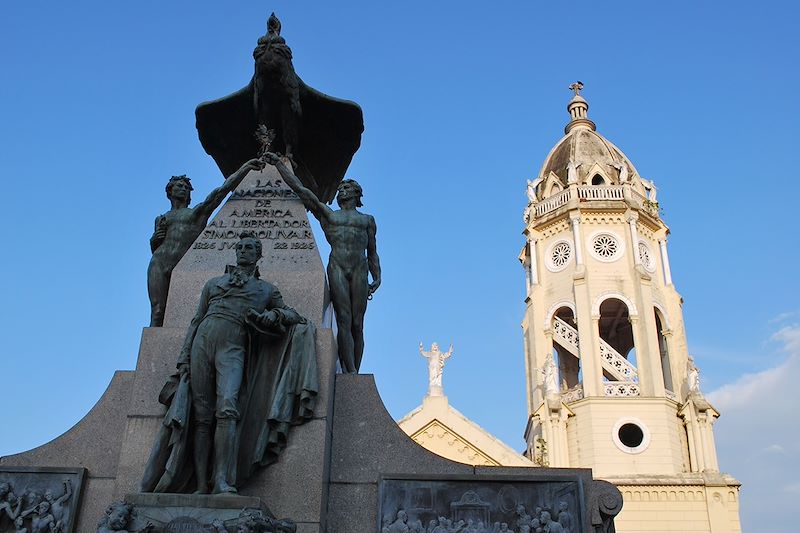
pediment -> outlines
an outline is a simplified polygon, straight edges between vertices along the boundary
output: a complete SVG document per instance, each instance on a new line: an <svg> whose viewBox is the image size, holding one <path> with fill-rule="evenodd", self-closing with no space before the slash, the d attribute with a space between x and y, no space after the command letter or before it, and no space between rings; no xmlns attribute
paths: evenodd
<svg viewBox="0 0 800 533"><path fill-rule="evenodd" d="M486 466L501 466L499 462L494 460L463 437L437 420L434 420L414 434L409 436L417 443L435 453L456 461L468 464Z"/></svg>

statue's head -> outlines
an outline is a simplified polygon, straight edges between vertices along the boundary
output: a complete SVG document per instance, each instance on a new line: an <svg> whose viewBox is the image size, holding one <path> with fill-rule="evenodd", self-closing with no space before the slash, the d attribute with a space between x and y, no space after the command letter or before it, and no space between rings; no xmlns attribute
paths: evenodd
<svg viewBox="0 0 800 533"><path fill-rule="evenodd" d="M130 520L132 511L132 505L125 502L117 502L110 505L106 511L107 517L107 523L109 528L116 531L124 530L127 526Z"/></svg>
<svg viewBox="0 0 800 533"><path fill-rule="evenodd" d="M235 248L237 260L237 264L242 265L254 265L262 256L262 244L260 240L254 232L245 230L240 233L240 239Z"/></svg>
<svg viewBox="0 0 800 533"><path fill-rule="evenodd" d="M191 204L191 192L193 189L189 178L185 175L181 175L177 176L172 176L165 187L167 197L171 202L174 198L187 205Z"/></svg>
<svg viewBox="0 0 800 533"><path fill-rule="evenodd" d="M399 510L396 517L404 523L407 521L407 513L403 510Z"/></svg>
<svg viewBox="0 0 800 533"><path fill-rule="evenodd" d="M565 511L568 509L568 505L566 501L560 501L559 504L559 510L561 511Z"/></svg>
<svg viewBox="0 0 800 533"><path fill-rule="evenodd" d="M551 520L551 516L549 511L545 510L541 512L541 521L546 524L549 524Z"/></svg>
<svg viewBox="0 0 800 533"><path fill-rule="evenodd" d="M37 514L41 515L45 515L46 514L50 511L51 507L50 502L47 501L43 501L38 504L37 509Z"/></svg>
<svg viewBox="0 0 800 533"><path fill-rule="evenodd" d="M357 181L350 179L344 179L337 188L337 201L341 207L343 200L346 204L351 198L355 198L355 207L360 207L363 205L361 199L363 195L363 189Z"/></svg>
<svg viewBox="0 0 800 533"><path fill-rule="evenodd" d="M6 482L2 482L1 484L0 482L0 498L4 498L5 497L9 494L10 490L10 484Z"/></svg>
<svg viewBox="0 0 800 533"><path fill-rule="evenodd" d="M279 35L281 30L281 25L280 21L277 17L273 11L268 20L267 28L269 33Z"/></svg>
<svg viewBox="0 0 800 533"><path fill-rule="evenodd" d="M25 495L29 506L33 506L37 505L42 499L42 495L34 490L29 490Z"/></svg>

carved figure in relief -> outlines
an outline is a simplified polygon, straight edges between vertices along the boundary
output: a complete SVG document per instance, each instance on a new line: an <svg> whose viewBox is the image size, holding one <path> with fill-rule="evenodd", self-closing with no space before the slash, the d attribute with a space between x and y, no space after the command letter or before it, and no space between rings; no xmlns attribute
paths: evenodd
<svg viewBox="0 0 800 533"><path fill-rule="evenodd" d="M373 216L359 212L356 208L362 206L361 198L363 194L361 186L354 180L344 180L338 187L337 202L341 209L333 210L324 203L292 173L275 153L267 153L264 160L276 167L286 183L300 198L304 205L319 221L331 249L327 269L332 301L336 315L338 330L337 338L339 359L344 373L358 373L363 355L364 345L363 331L367 302L381 284L381 269L376 243L376 224ZM372 282L368 283L368 273L372 276Z"/></svg>
<svg viewBox="0 0 800 533"><path fill-rule="evenodd" d="M14 519L15 533L28 533L28 529L24 525L24 520L22 516L18 516L18 517Z"/></svg>
<svg viewBox="0 0 800 533"><path fill-rule="evenodd" d="M240 514L237 524L237 533L295 533L297 527L295 523L289 520L277 519L272 517L260 510L256 509L245 509Z"/></svg>
<svg viewBox="0 0 800 533"><path fill-rule="evenodd" d="M48 488L44 494L44 500L50 504L51 511L57 522L62 522L64 517L64 504L69 500L73 493L71 483L69 479L65 479L63 482L65 493L58 498L54 497L52 489Z"/></svg>
<svg viewBox="0 0 800 533"><path fill-rule="evenodd" d="M52 514L50 503L47 501L42 501L37 506L33 514L31 522L31 533L43 533L47 531L54 533L56 533L60 531L63 524L59 523Z"/></svg>
<svg viewBox="0 0 800 533"><path fill-rule="evenodd" d="M687 363L687 380L688 388L690 393L700 393L700 372L697 366L695 365L693 357L689 356Z"/></svg>
<svg viewBox="0 0 800 533"><path fill-rule="evenodd" d="M290 426L300 424L311 418L319 389L314 326L285 304L278 288L260 279L256 262L262 257L262 244L251 231L243 231L235 249L237 264L228 266L224 275L210 279L203 288L197 312L189 327L177 364L180 381L168 403L170 408L154 444L141 486L142 492L184 492L192 490L187 480L195 479L197 493L235 493L237 482L244 484L257 468L274 462L285 447ZM187 449L193 449L193 457L189 461Z"/></svg>
<svg viewBox="0 0 800 533"><path fill-rule="evenodd" d="M428 362L429 383L428 396L442 396L443 392L442 377L445 361L451 357L453 353L453 347L451 343L448 352L441 352L437 342L432 343L430 351L425 351L422 343L420 343L419 348L420 353Z"/></svg>
<svg viewBox="0 0 800 533"><path fill-rule="evenodd" d="M151 307L151 315L150 328L163 326L164 314L171 276L173 269L206 226L211 215L230 192L234 190L251 170L260 170L264 165L257 159L251 159L229 176L221 186L213 190L204 201L190 209L192 187L188 176L172 176L165 188L167 197L171 204L171 209L155 218L155 228L150 240L152 255L148 268L148 291Z"/></svg>
<svg viewBox="0 0 800 533"><path fill-rule="evenodd" d="M560 523L553 520L549 511L543 510L541 516L541 523L543 530L548 533L564 533L564 530Z"/></svg>
<svg viewBox="0 0 800 533"><path fill-rule="evenodd" d="M518 517L517 522L518 533L531 533L531 516L527 512L524 505L520 504L516 508L516 513Z"/></svg>
<svg viewBox="0 0 800 533"><path fill-rule="evenodd" d="M132 521L133 507L131 504L124 502L115 502L106 509L105 516L98 522L97 533L141 533L153 530L153 526L150 522L140 529L128 529Z"/></svg>
<svg viewBox="0 0 800 533"><path fill-rule="evenodd" d="M559 504L558 518L558 522L563 529L564 533L572 533L574 525L574 519L572 515L568 510L568 503L565 501L560 501Z"/></svg>
<svg viewBox="0 0 800 533"><path fill-rule="evenodd" d="M1 519L4 513L8 516L10 520L15 521L20 513L22 505L22 498L17 498L13 492L10 484L6 482L2 482L0 485L0 517Z"/></svg>
<svg viewBox="0 0 800 533"><path fill-rule="evenodd" d="M396 515L396 519L389 525L388 530L389 533L409 533L408 518L407 513L403 510L399 510Z"/></svg>

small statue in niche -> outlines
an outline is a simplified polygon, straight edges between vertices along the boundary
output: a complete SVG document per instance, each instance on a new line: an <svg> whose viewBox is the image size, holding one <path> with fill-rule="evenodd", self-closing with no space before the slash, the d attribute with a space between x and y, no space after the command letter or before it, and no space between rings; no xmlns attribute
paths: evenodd
<svg viewBox="0 0 800 533"><path fill-rule="evenodd" d="M151 316L150 327L163 327L164 315L172 271L191 245L205 228L211 215L230 192L234 190L251 170L260 170L264 165L257 159L251 159L243 164L238 170L230 175L221 186L213 190L204 201L190 209L192 185L186 175L172 176L165 188L167 197L171 204L171 209L155 218L155 228L150 240L152 255L148 268L148 292L151 305Z"/></svg>
<svg viewBox="0 0 800 533"><path fill-rule="evenodd" d="M362 188L355 180L343 180L338 188L337 200L340 210L334 210L327 206L286 167L277 154L267 153L264 158L269 164L274 165L288 186L298 195L305 206L318 220L331 247L327 270L331 296L336 316L338 329L337 337L339 358L343 371L347 373L358 373L364 350L363 328L367 302L381 284L381 269L376 244L376 226L374 218L370 215L359 212L356 208L361 206ZM368 274L372 275L373 282L368 283Z"/></svg>
<svg viewBox="0 0 800 533"><path fill-rule="evenodd" d="M574 160L570 159L567 166L568 176L567 183L570 184L577 183L578 181L577 169L583 164L581 163L577 163Z"/></svg>
<svg viewBox="0 0 800 533"><path fill-rule="evenodd" d="M624 183L628 182L629 177L629 173L627 164L623 161L615 161L610 165L619 171L619 179L620 183Z"/></svg>
<svg viewBox="0 0 800 533"><path fill-rule="evenodd" d="M552 395L557 394L560 392L558 384L558 372L552 354L548 353L543 367L540 371L543 377L543 382L545 395Z"/></svg>
<svg viewBox="0 0 800 533"><path fill-rule="evenodd" d="M689 355L687 363L687 380L688 388L690 393L701 394L700 387L700 372L698 368L695 364L693 357Z"/></svg>

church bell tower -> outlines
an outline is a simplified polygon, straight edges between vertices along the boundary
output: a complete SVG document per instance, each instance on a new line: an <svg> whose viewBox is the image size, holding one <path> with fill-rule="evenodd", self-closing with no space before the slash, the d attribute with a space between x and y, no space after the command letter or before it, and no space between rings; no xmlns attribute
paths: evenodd
<svg viewBox="0 0 800 533"><path fill-rule="evenodd" d="M594 476L617 484L626 502L617 520L617 531L739 531L739 483L729 475L719 473L712 426L719 414L700 392L698 370L688 352L682 315L682 300L673 283L667 252L669 229L662 219L655 184L642 176L622 151L600 134L588 116L588 103L580 94L583 85L579 82L569 86L575 93L567 107L570 117L563 136L548 154L536 178L528 181L528 205L524 213L526 245L519 256L526 273L527 296L523 327L528 401L527 456L540 466L593 468Z"/></svg>

